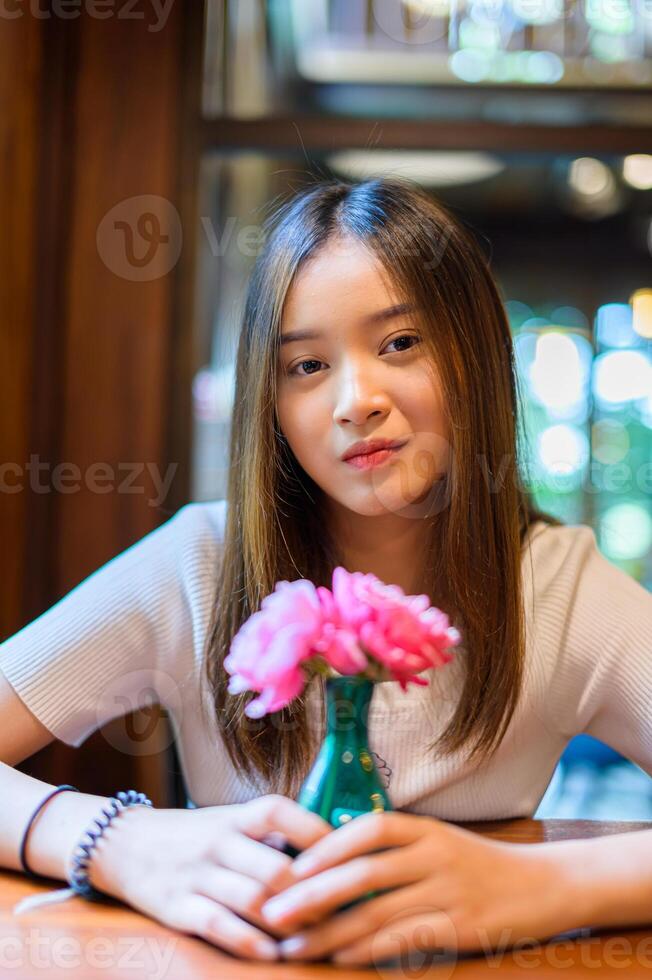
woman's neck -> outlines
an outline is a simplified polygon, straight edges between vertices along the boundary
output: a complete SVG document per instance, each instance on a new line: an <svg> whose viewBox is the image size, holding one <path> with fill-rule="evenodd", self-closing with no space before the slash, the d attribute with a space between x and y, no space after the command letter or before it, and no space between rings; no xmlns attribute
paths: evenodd
<svg viewBox="0 0 652 980"><path fill-rule="evenodd" d="M425 590L424 566L425 548L427 541L426 527L423 519L407 518L392 514L368 516L355 514L347 510L337 509L331 516L331 530L341 562L349 572L371 573L387 584L399 585L407 595L419 594Z"/></svg>

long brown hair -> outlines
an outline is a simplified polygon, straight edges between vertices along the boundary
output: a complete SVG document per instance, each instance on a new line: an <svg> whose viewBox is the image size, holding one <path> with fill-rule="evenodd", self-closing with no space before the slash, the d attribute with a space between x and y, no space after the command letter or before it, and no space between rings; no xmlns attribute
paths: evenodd
<svg viewBox="0 0 652 980"><path fill-rule="evenodd" d="M452 459L446 479L446 506L433 522L425 522L430 560L424 589L446 611L454 623L461 624L467 664L459 703L446 729L431 747L449 754L471 744L469 758L488 756L498 747L516 707L522 687L525 641L521 577L521 551L529 526L536 520L561 523L534 508L522 483L524 433L519 431L519 393L509 322L488 262L472 231L449 210L408 179L392 177L358 182L323 180L313 182L279 206L265 223L265 240L250 276L237 355L235 401L231 430L225 538L204 662L217 727L233 763L242 776L265 790L295 795L316 751L303 697L271 716L253 721L243 713L252 693L230 695L224 661L235 633L280 580L308 579L327 586L339 555L322 518L323 493L297 462L280 431L275 406L280 325L286 295L302 264L335 235L353 236L371 248L404 297L420 309L423 339L437 364L450 424Z"/></svg>

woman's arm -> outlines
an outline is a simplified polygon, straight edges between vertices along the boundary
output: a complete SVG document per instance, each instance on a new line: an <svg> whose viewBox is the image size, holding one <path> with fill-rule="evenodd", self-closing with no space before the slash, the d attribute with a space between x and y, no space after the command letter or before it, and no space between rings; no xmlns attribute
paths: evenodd
<svg viewBox="0 0 652 980"><path fill-rule="evenodd" d="M629 832L591 839L557 842L532 846L550 849L564 877L571 873L575 884L575 900L579 899L584 910L585 924L597 927L644 924L652 925L652 829ZM568 919L577 916L569 897Z"/></svg>
<svg viewBox="0 0 652 980"><path fill-rule="evenodd" d="M594 530L588 527L570 528L551 529L547 574L555 573L547 587L542 583L536 597L537 614L545 625L549 653L547 664L548 678L540 708L545 714L544 721L568 740L581 732L599 739L652 775L652 715L649 710L652 685L652 596L643 585L614 565L599 551ZM545 531L538 539L541 545L549 531Z"/></svg>
<svg viewBox="0 0 652 980"><path fill-rule="evenodd" d="M27 863L34 872L65 881L70 870L73 851L87 828L109 803L108 797L72 792L57 793L38 814L30 830L26 851ZM31 777L4 763L0 763L0 798L12 804L0 807L0 865L11 870L22 870L19 857L22 836L32 813L54 786ZM136 808L127 808L111 826L107 834L119 833L124 821L130 821ZM101 889L103 884L98 874L100 862L93 862L91 882Z"/></svg>
<svg viewBox="0 0 652 980"><path fill-rule="evenodd" d="M33 812L54 786L11 768L54 740L52 735L23 703L0 671L0 798L8 803L0 808L0 866L14 870L22 870L19 854L23 833ZM69 870L73 850L87 828L108 802L108 797L70 792L58 794L47 803L38 814L30 830L26 850L27 863L34 872L65 881Z"/></svg>

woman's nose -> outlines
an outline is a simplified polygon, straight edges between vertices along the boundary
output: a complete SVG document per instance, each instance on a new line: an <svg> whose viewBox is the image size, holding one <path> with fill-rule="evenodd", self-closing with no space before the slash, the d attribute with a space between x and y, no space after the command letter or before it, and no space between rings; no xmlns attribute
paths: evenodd
<svg viewBox="0 0 652 980"><path fill-rule="evenodd" d="M389 409L389 398L386 392L369 373L359 369L350 369L340 378L334 412L334 418L336 422L349 421L355 424L362 424L370 417L377 414L385 414Z"/></svg>

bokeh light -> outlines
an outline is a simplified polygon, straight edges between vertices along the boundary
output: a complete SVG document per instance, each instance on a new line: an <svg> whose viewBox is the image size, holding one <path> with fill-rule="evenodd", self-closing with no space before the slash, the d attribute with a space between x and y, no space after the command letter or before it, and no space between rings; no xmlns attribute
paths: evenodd
<svg viewBox="0 0 652 980"><path fill-rule="evenodd" d="M611 0L608 4L601 0L585 0L585 14L588 24L597 31L618 35L624 35L631 34L634 29L634 14L630 0Z"/></svg>
<svg viewBox="0 0 652 980"><path fill-rule="evenodd" d="M570 477L580 476L585 468L589 459L589 444L588 439L584 431L578 427L566 424L559 424L543 429L538 438L537 450L540 462L544 469L553 476Z"/></svg>
<svg viewBox="0 0 652 980"><path fill-rule="evenodd" d="M609 507L602 516L599 523L600 547L608 557L618 560L627 560L643 557L652 546L652 516L642 503L622 502Z"/></svg>
<svg viewBox="0 0 652 980"><path fill-rule="evenodd" d="M647 288L635 291L630 298L632 313L632 328L634 333L639 337L646 339L652 339L652 289Z"/></svg>
<svg viewBox="0 0 652 980"><path fill-rule="evenodd" d="M592 358L592 350L590 344L579 336L559 331L541 333L537 339L534 359L529 368L529 377L530 387L533 397L555 415L566 416L575 412L581 407L586 398Z"/></svg>
<svg viewBox="0 0 652 980"><path fill-rule="evenodd" d="M638 345L639 339L633 328L632 307L626 303L609 303L601 306L597 311L595 321L595 332L597 344L601 347L610 348L625 348Z"/></svg>
<svg viewBox="0 0 652 980"><path fill-rule="evenodd" d="M589 197L596 197L601 196L610 191L614 184L614 179L610 169L601 161L595 158L587 157L581 157L572 161L569 168L568 181L572 189L578 194Z"/></svg>
<svg viewBox="0 0 652 980"><path fill-rule="evenodd" d="M604 408L623 405L636 400L648 397L652 388L652 368L648 356L643 352L632 350L617 350L599 355L594 362L593 392L597 402Z"/></svg>
<svg viewBox="0 0 652 980"><path fill-rule="evenodd" d="M646 154L632 154L625 157L623 161L622 172L623 178L631 187L641 190L652 189L652 155Z"/></svg>

